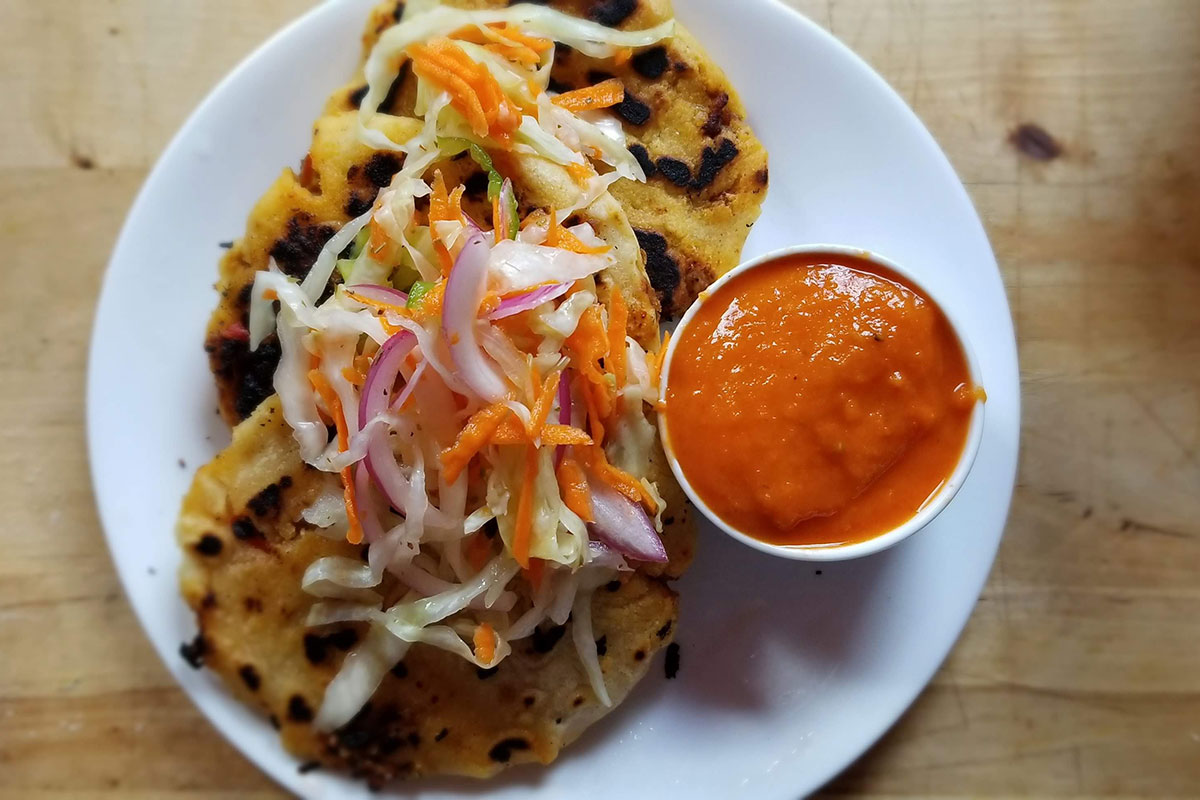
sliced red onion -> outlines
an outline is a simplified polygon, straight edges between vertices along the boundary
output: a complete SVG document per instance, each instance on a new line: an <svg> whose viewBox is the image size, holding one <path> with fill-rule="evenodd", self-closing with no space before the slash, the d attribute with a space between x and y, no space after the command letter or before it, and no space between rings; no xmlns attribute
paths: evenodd
<svg viewBox="0 0 1200 800"><path fill-rule="evenodd" d="M566 425L570 425L572 421L572 400L570 387L572 382L572 371L568 368L563 370L558 389L559 413L558 418L559 424Z"/></svg>
<svg viewBox="0 0 1200 800"><path fill-rule="evenodd" d="M608 568L612 569L625 570L629 569L622 555L600 541L592 540L588 542L588 553L586 565L590 567Z"/></svg>
<svg viewBox="0 0 1200 800"><path fill-rule="evenodd" d="M428 367L428 361L421 360L406 383L402 391L391 404L391 410L396 411L401 410L414 391Z"/></svg>
<svg viewBox="0 0 1200 800"><path fill-rule="evenodd" d="M633 502L600 480L589 475L589 484L594 522L588 528L598 541L626 556L639 561L659 563L665 563L668 559L664 546L651 520L641 506Z"/></svg>
<svg viewBox="0 0 1200 800"><path fill-rule="evenodd" d="M346 288L360 296L383 303L404 306L408 303L408 295L403 292L392 287L373 284L356 284Z"/></svg>
<svg viewBox="0 0 1200 800"><path fill-rule="evenodd" d="M463 213L463 217L468 235L483 234L483 232L481 228L469 214Z"/></svg>
<svg viewBox="0 0 1200 800"><path fill-rule="evenodd" d="M571 284L564 283L540 287L530 292L503 300L489 316L491 320L506 318L527 311L532 310L547 302L556 299L569 291Z"/></svg>
<svg viewBox="0 0 1200 800"><path fill-rule="evenodd" d="M365 427L368 421L388 409L390 402L390 397L404 360L417 344L416 337L407 330L390 338L381 348L375 357L369 370L361 394L359 409L359 427Z"/></svg>
<svg viewBox="0 0 1200 800"><path fill-rule="evenodd" d="M390 406L390 397L404 360L416 345L416 336L406 331L393 336L385 343L376 356L369 371L361 394L359 408L359 427L365 427L368 421L385 412ZM402 512L405 507L405 499L408 489L408 482L401 471L385 435L373 435L370 439L364 462L366 469L391 506Z"/></svg>
<svg viewBox="0 0 1200 800"><path fill-rule="evenodd" d="M411 489L411 483L402 471L389 443L385 432L377 430L371 439L367 454L363 463L372 479L390 506L406 517L407 499Z"/></svg>
<svg viewBox="0 0 1200 800"><path fill-rule="evenodd" d="M480 346L476 330L477 316L486 288L488 261L490 249L482 235L473 233L467 240L450 272L443 303L443 332L459 376L476 395L488 402L496 402L503 399L508 392L505 382Z"/></svg>

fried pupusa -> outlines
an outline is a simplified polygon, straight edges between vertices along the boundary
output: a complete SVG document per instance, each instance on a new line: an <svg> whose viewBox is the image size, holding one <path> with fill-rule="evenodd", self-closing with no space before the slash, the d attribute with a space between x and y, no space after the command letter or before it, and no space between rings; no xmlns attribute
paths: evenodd
<svg viewBox="0 0 1200 800"><path fill-rule="evenodd" d="M562 91L617 76L627 88L627 100L614 110L625 129L633 152L647 173L647 184L619 180L610 191L621 207L643 253L637 265L623 257L624 271L618 281L627 296L643 296L628 289L645 275L654 292L634 321L644 334L650 326L650 307L667 319L680 314L715 278L737 264L744 241L759 212L768 185L767 155L749 127L743 106L721 71L681 26L671 40L637 53L626 63L590 58L564 47L557 48L551 87ZM235 425L272 393L272 377L280 354L273 338L251 353L246 334L252 276L274 258L284 272L301 276L342 223L368 210L380 190L403 165L402 155L375 151L357 140L355 114L366 90L360 75L330 97L324 115L316 124L306 170L286 170L252 210L245 234L223 258L218 288L221 298L209 324L206 344L225 419ZM628 29L649 27L672 16L667 0L554 0L549 6L602 23ZM419 132L420 122L403 115L411 113L415 87L404 65L375 124L395 141L404 141ZM456 178L467 186L465 209L481 222L491 217L486 204L486 176L469 158L442 165L452 186ZM400 18L404 4L388 1L375 8L363 34L364 52L370 52L380 34ZM455 0L450 4L473 9L506 5L502 0ZM527 180L517 193L528 211Z"/></svg>
<svg viewBox="0 0 1200 800"><path fill-rule="evenodd" d="M320 732L312 722L327 687L351 648L367 633L363 623L312 629L305 622L314 600L300 589L304 571L315 559L329 555L360 558L360 547L327 538L301 520L301 512L323 494L338 490L337 476L305 466L275 398L235 429L232 444L198 473L184 503L176 534L185 556L180 578L184 597L197 615L199 634L186 653L218 674L238 698L270 716L287 748L302 760L347 770L377 786L393 778L438 775L490 776L507 767L526 762L549 763L588 727L610 711L595 697L572 642L572 623L557 627L548 622L533 636L513 643L513 653L493 670L481 670L458 656L423 644L414 645L401 663L388 674L365 708L337 732ZM623 576L593 594L593 630L607 687L615 707L645 674L654 653L671 642L678 614L677 596L665 580L640 570ZM681 516L663 534L672 558L667 573L679 574L690 551L690 527Z"/></svg>

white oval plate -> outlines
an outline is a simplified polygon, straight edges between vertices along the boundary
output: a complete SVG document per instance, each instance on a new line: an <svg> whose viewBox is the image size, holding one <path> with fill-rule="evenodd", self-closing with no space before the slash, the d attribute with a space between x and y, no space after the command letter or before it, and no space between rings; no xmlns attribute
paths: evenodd
<svg viewBox="0 0 1200 800"><path fill-rule="evenodd" d="M811 240L853 243L909 265L964 327L979 356L988 397L986 430L974 471L950 507L926 531L885 553L856 562L818 566L787 562L745 548L712 529L702 530L698 561L682 583L682 667L676 680L666 681L659 663L623 707L597 726L550 768L524 767L492 782L432 781L401 787L422 797L585 798L637 797L790 799L817 789L867 749L911 703L948 653L977 599L1001 537L1014 481L1019 431L1019 392L1015 342L1001 279L982 227L952 168L920 121L871 69L823 30L773 0L677 0L679 14L739 89L771 158L771 190L745 256ZM166 664L197 705L236 746L282 784L305 797L374 797L360 784L320 771L301 776L266 721L234 701L211 674L186 667L177 648L194 634L194 622L177 593L173 523L194 470L228 442L202 348L206 319L213 305L219 242L239 236L251 206L286 164L300 162L325 99L355 68L361 24L374 0L337 0L319 6L268 42L228 77L195 112L157 165L130 214L107 273L95 326L88 387L89 448L96 494L110 549L134 608Z"/></svg>

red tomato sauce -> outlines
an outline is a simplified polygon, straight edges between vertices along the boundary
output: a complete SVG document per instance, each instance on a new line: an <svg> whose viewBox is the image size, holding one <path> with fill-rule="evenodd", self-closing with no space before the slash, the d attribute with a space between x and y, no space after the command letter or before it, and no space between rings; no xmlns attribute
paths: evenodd
<svg viewBox="0 0 1200 800"><path fill-rule="evenodd" d="M868 540L909 520L952 474L964 450L974 407L983 393L973 385L961 343L941 309L898 274L863 259L829 253L787 256L739 275L708 297L678 339L669 374L665 405L668 441L690 484L712 511L730 525L765 542L784 545L829 546Z"/></svg>

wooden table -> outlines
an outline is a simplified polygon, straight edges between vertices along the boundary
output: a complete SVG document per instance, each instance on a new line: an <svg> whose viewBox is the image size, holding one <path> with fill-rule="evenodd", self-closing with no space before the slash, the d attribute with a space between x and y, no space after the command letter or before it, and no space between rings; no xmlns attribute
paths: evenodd
<svg viewBox="0 0 1200 800"><path fill-rule="evenodd" d="M1200 796L1200 135L1200 3L1195 0L792 0L873 63L924 117L965 180L993 237L1019 330L1025 393L1023 454L1016 503L996 568L964 637L930 688L885 740L829 789L831 796ZM0 0L0 255L10 293L0 317L0 500L7 509L0 537L0 798L267 798L282 793L220 738L175 686L144 638L118 586L94 512L84 451L84 370L93 307L107 257L124 214L153 160L193 106L234 63L312 0L104 0ZM1062 152L1039 135L1009 136L1026 122L1050 134Z"/></svg>

